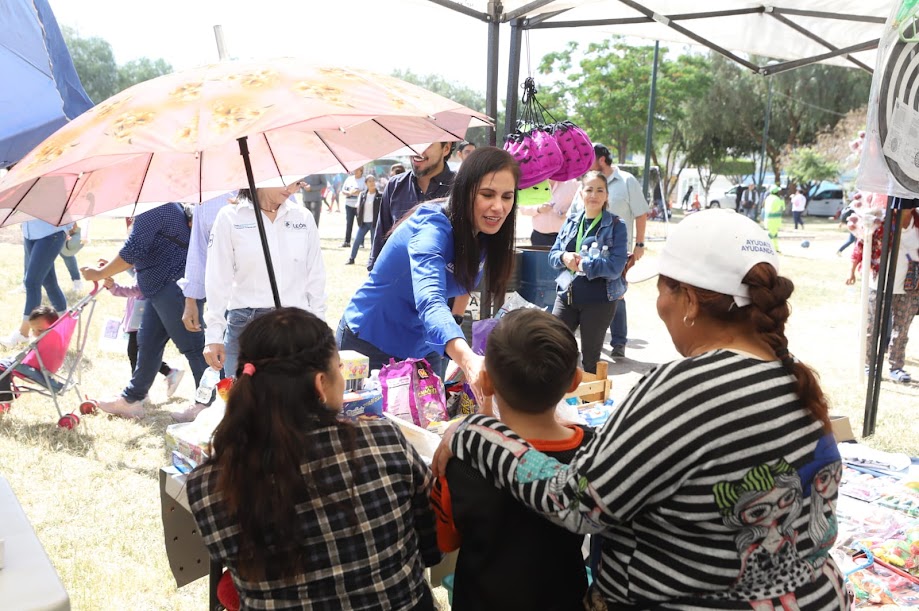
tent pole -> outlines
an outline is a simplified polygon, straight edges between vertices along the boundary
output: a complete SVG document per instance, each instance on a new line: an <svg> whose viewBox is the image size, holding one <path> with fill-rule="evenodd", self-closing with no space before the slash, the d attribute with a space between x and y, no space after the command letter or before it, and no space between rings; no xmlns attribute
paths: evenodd
<svg viewBox="0 0 919 611"><path fill-rule="evenodd" d="M767 144L773 93L773 81L771 77L767 76L768 86L768 94L762 141L760 168L757 185L756 202L758 207L765 176ZM757 219L759 216L759 211L757 207ZM774 177L777 182L780 177Z"/></svg>
<svg viewBox="0 0 919 611"><path fill-rule="evenodd" d="M244 136L237 139L239 145L240 153L243 159L248 184L252 198L257 227L261 243L267 269L271 291L276 308L280 308L281 306L277 284L267 240L255 183L251 165L247 141L247 137Z"/></svg>
<svg viewBox="0 0 919 611"><path fill-rule="evenodd" d="M510 23L510 41L506 101L506 112L504 128L502 139L513 131L518 111L518 94L522 39L521 19L512 19Z"/></svg>
<svg viewBox="0 0 919 611"><path fill-rule="evenodd" d="M649 195L650 169L652 149L653 132L656 97L656 86L658 71L659 49L659 41L655 41L648 111L648 118L646 134L645 155L642 183L643 193L646 201L652 201Z"/></svg>
<svg viewBox="0 0 919 611"><path fill-rule="evenodd" d="M489 1L488 6L488 39L487 62L486 105L485 113L490 117L497 119L497 98L498 76L500 16L503 11L503 6L500 1ZM497 142L496 129L492 127L489 131L489 144L494 147Z"/></svg>
<svg viewBox="0 0 919 611"><path fill-rule="evenodd" d="M899 248L901 219L900 212L903 208L903 200L898 197L890 197L883 225L882 235L881 256L879 264L873 332L873 341L870 342L869 377L862 434L867 437L875 432L880 389L881 373L887 346L885 340L890 330L890 319L893 291L893 280L896 272L897 256L889 253L897 253ZM870 270L863 270L863 283L870 280L864 274L870 274Z"/></svg>

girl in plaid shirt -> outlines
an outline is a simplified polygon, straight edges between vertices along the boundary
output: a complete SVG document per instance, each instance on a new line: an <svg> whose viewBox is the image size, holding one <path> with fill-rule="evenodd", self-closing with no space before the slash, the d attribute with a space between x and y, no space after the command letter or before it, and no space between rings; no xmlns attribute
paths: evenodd
<svg viewBox="0 0 919 611"><path fill-rule="evenodd" d="M238 591L241 609L366 610L434 610L433 598L424 578L424 568L439 562L434 516L428 500L432 484L431 470L395 426L384 420L350 424L339 419L344 388L335 340L329 327L315 315L296 308L281 308L251 322L240 336L239 364L242 374L231 391L224 418L213 435L213 457L189 476L187 488L192 511L212 558L226 565Z"/></svg>

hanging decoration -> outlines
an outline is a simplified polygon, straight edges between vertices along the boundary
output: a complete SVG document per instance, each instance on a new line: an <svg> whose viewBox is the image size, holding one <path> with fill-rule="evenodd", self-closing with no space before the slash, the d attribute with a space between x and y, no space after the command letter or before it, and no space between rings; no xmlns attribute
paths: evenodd
<svg viewBox="0 0 919 611"><path fill-rule="evenodd" d="M547 179L562 181L581 176L590 168L594 161L593 145L586 133L571 121L558 122L537 100L535 82L531 76L524 81L520 118L516 121L516 129L505 137L504 150L513 155L520 165L519 189L526 189Z"/></svg>

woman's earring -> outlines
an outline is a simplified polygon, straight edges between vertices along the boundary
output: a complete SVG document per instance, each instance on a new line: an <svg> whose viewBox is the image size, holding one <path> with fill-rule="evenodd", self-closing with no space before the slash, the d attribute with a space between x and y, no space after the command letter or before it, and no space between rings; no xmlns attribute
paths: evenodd
<svg viewBox="0 0 919 611"><path fill-rule="evenodd" d="M692 328L694 325L696 320L692 320L687 323L688 316L684 316L682 320L683 323L685 327Z"/></svg>

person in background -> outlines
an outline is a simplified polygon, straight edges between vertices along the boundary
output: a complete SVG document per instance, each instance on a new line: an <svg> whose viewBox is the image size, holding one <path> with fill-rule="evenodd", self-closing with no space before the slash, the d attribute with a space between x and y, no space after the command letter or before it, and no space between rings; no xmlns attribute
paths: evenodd
<svg viewBox="0 0 919 611"><path fill-rule="evenodd" d="M888 346L889 378L895 382L907 384L912 381L911 374L904 369L906 347L908 343L910 327L919 309L919 289L907 290L906 277L911 262L919 261L919 210L901 210L901 233L895 271L891 309L890 339ZM872 252L870 258L869 298L867 328L868 337L866 357L866 373L871 357L871 347L877 342L874 338L874 325L877 308L877 281L883 241L883 226L879 225L875 230L872 239ZM855 273L862 263L864 240L859 239L852 254L852 267L846 284L851 285L856 281Z"/></svg>
<svg viewBox="0 0 919 611"><path fill-rule="evenodd" d="M389 175L390 179L406 172L406 169L404 165L400 163L396 163L398 164L393 164L390 168L390 173Z"/></svg>
<svg viewBox="0 0 919 611"><path fill-rule="evenodd" d="M804 609L811 611L841 611L851 608L843 575L830 554L837 535L836 506L843 464L830 425L827 399L814 372L791 354L785 332L794 284L778 274L778 259L765 232L754 222L728 209L710 209L691 215L673 227L657 261L658 281L657 311L682 358L653 368L617 407L613 415L566 465L538 450L509 426L485 415L473 415L448 428L434 459L435 476L443 475L452 455L537 513L575 533L592 533L601 553L583 608L592 610L674 608L703 610Z"/></svg>
<svg viewBox="0 0 919 611"><path fill-rule="evenodd" d="M371 369L379 369L391 359L426 358L435 372L442 376L444 371L443 354L449 356L460 366L474 392L478 392L483 358L472 351L448 303L449 298L467 296L485 275L488 289L492 294L502 295L513 269L515 217L519 165L509 153L494 147L483 147L476 150L461 167L448 202L431 202L420 205L394 228L367 280L356 292L347 306L338 328L337 337L340 350L356 350L369 358ZM382 212L377 229L383 221Z"/></svg>
<svg viewBox="0 0 919 611"><path fill-rule="evenodd" d="M449 195L455 174L446 164L452 150L452 142L431 143L422 153L411 158L412 171L392 177L383 192L379 218L374 229L371 255L367 265L368 271L372 269L394 225L410 210L420 203L434 199L444 198Z"/></svg>
<svg viewBox="0 0 919 611"><path fill-rule="evenodd" d="M133 286L117 284L111 277L104 280L104 285L114 296L126 298L125 312L122 321L122 329L128 336L127 353L132 373L136 369L138 349L138 335L142 314L146 306L141 290L134 284ZM159 373L164 376L166 383L166 395L169 399L174 395L184 375L184 370L172 367L164 361L160 364ZM134 270L128 270L129 274Z"/></svg>
<svg viewBox="0 0 919 611"><path fill-rule="evenodd" d="M83 286L76 255L83 246L84 240L80 226L75 222L67 232L66 240L61 249L60 255L65 264L72 282L72 290L76 292L82 291Z"/></svg>
<svg viewBox="0 0 919 611"><path fill-rule="evenodd" d="M595 160L591 170L600 172L607 178L609 197L609 211L623 222L627 231L627 247L635 262L641 259L645 251L645 232L650 208L642 193L641 185L633 175L620 169L612 163L612 157L608 148L601 144L594 144ZM626 300L622 298L617 305L610 328L611 340L611 357L624 358L628 335ZM584 210L583 205L577 198L568 213L569 219Z"/></svg>
<svg viewBox="0 0 919 611"><path fill-rule="evenodd" d="M350 265L354 264L358 249L363 246L364 240L366 235L371 232L379 216L380 204L382 200L382 193L376 189L376 179L372 176L368 176L365 181L366 189L360 193L357 214L358 224L358 228L354 244L353 244L349 259L347 260L346 265Z"/></svg>
<svg viewBox="0 0 919 611"><path fill-rule="evenodd" d="M144 414L144 402L162 364L165 345L171 340L187 360L197 387L207 366L202 353L204 346L204 333L187 331L182 321L185 300L178 283L184 272L190 233L189 223L184 209L179 203L167 203L136 216L130 234L116 257L110 261L101 260L99 269L85 267L80 269L86 281L101 281L133 267L136 272L137 284L147 302L142 316L138 337L138 357L132 378L119 397L98 402L99 409L114 415L130 418L142 418Z"/></svg>
<svg viewBox="0 0 919 611"><path fill-rule="evenodd" d="M456 146L456 157L459 164L462 164L469 155L476 150L476 145L469 141L464 141L459 142Z"/></svg>
<svg viewBox="0 0 919 611"><path fill-rule="evenodd" d="M757 205L757 195L755 183L750 183L747 186L742 195L741 203L742 213L752 220L756 221L757 217L756 213Z"/></svg>
<svg viewBox="0 0 919 611"><path fill-rule="evenodd" d="M573 179L568 181L549 181L551 194L551 199L547 202L538 206L520 206L520 212L525 215L533 217L533 229L531 233L531 245L536 246L553 246L574 198L580 189L580 181Z"/></svg>
<svg viewBox="0 0 919 611"><path fill-rule="evenodd" d="M360 193L366 189L363 179L364 168L360 167L350 174L343 184L342 191L345 196L345 206L346 218L345 237L341 247L346 248L351 246L351 241L352 229L357 213L357 209Z"/></svg>
<svg viewBox="0 0 919 611"><path fill-rule="evenodd" d="M209 366L217 370L224 369L226 376L238 376L238 338L247 325L259 317L273 310L275 306L255 214L262 214L265 232L273 265L281 305L302 308L324 319L326 310L326 279L318 232L311 213L289 198L300 188L299 182L282 187L266 187L257 189L259 213L255 209L249 189L240 189L237 204L220 209L212 229L205 278L206 307L204 316L206 345L203 352Z"/></svg>
<svg viewBox="0 0 919 611"><path fill-rule="evenodd" d="M742 209L741 205L745 188L740 182L735 185L735 213L741 213Z"/></svg>
<svg viewBox="0 0 919 611"><path fill-rule="evenodd" d="M854 233L848 229L848 220L855 212L855 204L862 196L861 192L856 192L852 197L852 202L840 213L840 228L846 229L847 235L847 240L840 246L836 252L836 256L841 256L844 250L856 242L856 237Z"/></svg>
<svg viewBox="0 0 919 611"><path fill-rule="evenodd" d="M6 347L12 347L29 341L28 335L30 331L29 314L42 303L42 287L56 311L63 312L68 308L66 298L58 283L54 264L66 240L70 225L58 227L44 221L36 219L21 224L24 247L24 256L28 262L25 267L24 282L26 293L22 319L20 327L10 335L0 339L0 344Z"/></svg>
<svg viewBox="0 0 919 611"><path fill-rule="evenodd" d="M690 199L693 193L694 187L693 185L690 185L687 190L684 194L681 203L681 208L685 210L689 210L689 205Z"/></svg>
<svg viewBox="0 0 919 611"><path fill-rule="evenodd" d="M799 186L796 191L795 195L791 198L791 206L794 222L794 229L797 230L800 223L802 230L804 227L803 215L806 207L807 201L804 191L805 191L803 186Z"/></svg>
<svg viewBox="0 0 919 611"><path fill-rule="evenodd" d="M579 609L587 588L587 576L581 550L583 535L570 532L536 514L457 459L447 463L445 475L435 481L431 499L437 518L438 544L442 552L458 551L451 608L456 611L488 609L514 611ZM542 310L522 309L505 314L490 334L486 348L483 387L488 400L495 400L502 423L513 429L537 449L566 465L594 435L589 428L557 422L555 408L565 393L576 389L583 377L577 367L578 347L574 336L560 320Z"/></svg>
<svg viewBox="0 0 919 611"><path fill-rule="evenodd" d="M395 425L386 419L349 423L340 418L345 384L332 330L317 316L296 308L281 308L253 321L239 336L239 376L227 400L225 415L214 433L211 456L188 476L187 491L192 513L212 560L227 567L244 609L386 609L412 611L435 611L434 599L425 579L425 567L439 563L434 516L429 499L433 478L423 459Z"/></svg>
<svg viewBox="0 0 919 611"><path fill-rule="evenodd" d="M302 182L301 193L304 205L312 214L318 230L323 201L323 192L327 184L325 176L321 174L313 174L304 178Z"/></svg>
<svg viewBox="0 0 919 611"><path fill-rule="evenodd" d="M596 373L596 365L600 358L607 329L626 290L622 275L628 258L627 247L627 230L621 219L610 212L606 178L601 172L589 171L581 179L580 197L584 204L583 212L567 220L549 254L549 265L556 270L565 270L557 279L557 294L552 313L563 321L572 332L580 328L583 369L590 373ZM597 258L582 258L582 247L595 245L601 253Z"/></svg>
<svg viewBox="0 0 919 611"><path fill-rule="evenodd" d="M183 324L189 332L202 332L201 322L205 297L205 276L210 233L218 213L224 206L235 205L238 191L231 191L194 207L188 252L186 257L184 277L178 282L184 296Z"/></svg>
<svg viewBox="0 0 919 611"><path fill-rule="evenodd" d="M763 206L763 214L766 227L774 249L777 253L781 254L778 244L778 235L780 230L785 209L785 201L781 195L781 187L774 185L769 189L769 194L764 201Z"/></svg>

